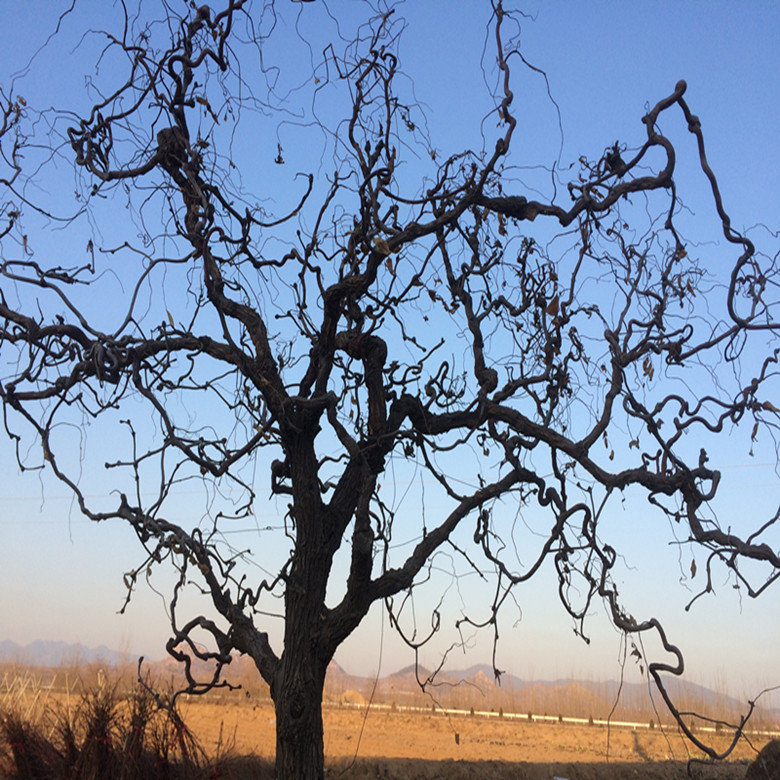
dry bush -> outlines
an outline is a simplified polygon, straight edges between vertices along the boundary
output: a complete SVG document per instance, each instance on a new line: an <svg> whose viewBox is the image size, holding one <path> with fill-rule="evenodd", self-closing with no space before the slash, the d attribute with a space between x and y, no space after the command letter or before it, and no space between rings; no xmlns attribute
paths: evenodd
<svg viewBox="0 0 780 780"><path fill-rule="evenodd" d="M11 766L15 770L13 775L21 780L31 779L42 780L64 776L59 770L61 755L36 724L25 721L21 714L16 712L2 713L0 715L0 769L4 776L10 774L6 767Z"/></svg>
<svg viewBox="0 0 780 780"><path fill-rule="evenodd" d="M233 751L233 744L220 742L215 757L210 761L174 707L162 707L145 688L138 687L127 696L118 695L116 686L99 686L81 696L72 707L69 701L48 701L34 713L5 702L0 710L0 776L24 780L102 780L110 777L119 780L192 780L218 777L230 780L273 777L269 763L253 757L237 757Z"/></svg>

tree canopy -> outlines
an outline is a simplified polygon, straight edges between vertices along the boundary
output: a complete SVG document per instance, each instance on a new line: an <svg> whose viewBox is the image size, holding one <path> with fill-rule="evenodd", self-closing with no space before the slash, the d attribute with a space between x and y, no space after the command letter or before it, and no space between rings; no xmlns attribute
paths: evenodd
<svg viewBox="0 0 780 780"><path fill-rule="evenodd" d="M501 607L546 563L556 567L560 599L584 639L593 605L603 601L614 625L629 636L655 633L665 652L646 666L673 712L661 675L682 673L682 655L656 618L633 616L611 575L620 552L599 533L604 507L627 496L642 501L642 523L666 517L678 543L700 549L701 594L724 572L755 597L780 575L776 518L719 518L711 507L722 476L709 465L708 447L741 431L747 440L777 427L777 262L775 252L733 228L682 80L650 107L632 138L613 141L567 170L549 166L550 193L527 187L515 151L522 100L512 91L515 71L531 69L520 44L521 16L498 1L485 5L487 26L482 63L488 105L472 147L443 150L429 134L425 115L398 53L404 23L395 7L365 5L365 20L322 43L284 26L291 9L280 4L227 0L213 7L166 3L122 10L117 27L89 33L103 48L87 83L88 107L32 106L11 87L3 90L0 333L4 425L24 469L47 468L72 491L87 518L129 523L141 543L138 566L124 575L129 597L148 572L164 564L178 574L169 602L172 635L166 650L184 665L192 694L218 687L233 652L250 655L277 703L279 777L322 776L321 694L327 663L378 600L413 649L440 628L438 610L425 631L409 616L416 590L441 583L434 561L446 549L453 583L464 570L485 579L493 595L459 617L457 628L488 627L498 641ZM693 218L677 188L678 156L702 171L730 266L714 268L684 234ZM203 515L182 518L175 505L182 486L203 491ZM287 506L283 527L266 533L263 518L269 496ZM230 533L251 523L258 530L255 553L233 545ZM268 623L284 621L282 647L269 640ZM208 661L213 674L201 680L192 669L193 659ZM679 719L690 739L714 756L713 751ZM191 590L205 598L193 613ZM306 50L310 68L292 60Z"/></svg>

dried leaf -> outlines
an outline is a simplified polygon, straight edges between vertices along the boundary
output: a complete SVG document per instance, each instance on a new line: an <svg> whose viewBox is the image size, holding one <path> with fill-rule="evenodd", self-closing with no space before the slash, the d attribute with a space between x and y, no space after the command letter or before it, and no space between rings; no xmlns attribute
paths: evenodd
<svg viewBox="0 0 780 780"><path fill-rule="evenodd" d="M203 106L210 115L217 125L219 124L219 120L217 116L213 110L207 98L200 96L195 97L196 102Z"/></svg>
<svg viewBox="0 0 780 780"><path fill-rule="evenodd" d="M168 320L172 328L173 326L174 328L174 320L171 313L166 308L167 317L168 315Z"/></svg>
<svg viewBox="0 0 780 780"><path fill-rule="evenodd" d="M547 314L553 317L557 316L559 312L559 296L557 293L552 299L547 306L545 310Z"/></svg>
<svg viewBox="0 0 780 780"><path fill-rule="evenodd" d="M374 238L374 244L377 250L381 254L386 256L392 253L391 252L389 245L386 240L380 237Z"/></svg>
<svg viewBox="0 0 780 780"><path fill-rule="evenodd" d="M780 410L776 407L769 401L765 401L762 405L762 409L775 413L779 413Z"/></svg>
<svg viewBox="0 0 780 780"><path fill-rule="evenodd" d="M696 564L695 559L692 559L690 569L692 579L696 576L697 568Z"/></svg>
<svg viewBox="0 0 780 780"><path fill-rule="evenodd" d="M634 439L629 442L629 449L634 448L639 449L639 441L638 439Z"/></svg>

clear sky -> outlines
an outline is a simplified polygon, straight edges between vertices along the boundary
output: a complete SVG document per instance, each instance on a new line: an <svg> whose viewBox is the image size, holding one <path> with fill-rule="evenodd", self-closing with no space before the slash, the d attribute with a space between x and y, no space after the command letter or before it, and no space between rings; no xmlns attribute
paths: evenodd
<svg viewBox="0 0 780 780"><path fill-rule="evenodd" d="M725 204L737 229L764 223L777 230L780 204L780 48L780 5L772 2L563 2L535 0L521 5L530 17L523 25L522 54L545 73L561 118L547 99L545 84L538 74L517 71L515 107L521 124L515 139L523 165L567 166L583 154L593 157L617 140L641 144L645 110L672 91L679 78L688 80L687 102L702 121L711 164L720 179ZM82 519L62 487L37 474L19 475L8 442L0 441L0 638L24 643L40 638L99 644L159 658L167 632L162 600L151 589L140 587L126 615L117 615L125 594L121 575L137 564L136 539L122 527L92 526ZM688 614L683 611L693 592L683 576L690 560L670 545L666 527L630 508L610 520L626 554L621 583L641 618L657 613L683 648L692 679L754 694L761 686L780 683L780 587L751 603L724 581L715 598L701 599ZM416 96L426 108L433 144L449 153L476 144L483 114L474 110L470 97L484 89L479 64L489 3L476 1L428 0L398 5L410 22L401 46L402 69L414 79ZM570 622L556 600L554 578L549 570L517 594L520 610L504 623L498 665L518 675L543 679L582 675L603 679L617 677L620 638L597 612L591 623L593 642L587 647L574 638ZM726 446L712 457L726 475L721 513L752 517L769 516L780 500L772 447L759 442L753 454ZM83 29L97 27L103 2L77 0L76 11L63 24L69 53L63 61L40 55L14 82L13 93L62 106L80 99L77 82L86 65L72 46ZM66 3L3 0L0 30L0 80L6 87L56 25L56 10ZM413 661L383 622L377 606L336 658L355 673L390 672ZM490 643L481 639L465 657L452 659L451 668L490 661ZM365 6L355 0L328 4L332 13L354 18ZM675 138L693 153L693 141L681 125ZM198 496L182 494L182 503L197 513ZM317 13L316 2L295 7L301 15ZM284 510L272 504L268 523L278 522ZM435 647L422 661L437 664ZM704 182L691 177L690 187L701 188ZM713 263L722 262L714 244Z"/></svg>

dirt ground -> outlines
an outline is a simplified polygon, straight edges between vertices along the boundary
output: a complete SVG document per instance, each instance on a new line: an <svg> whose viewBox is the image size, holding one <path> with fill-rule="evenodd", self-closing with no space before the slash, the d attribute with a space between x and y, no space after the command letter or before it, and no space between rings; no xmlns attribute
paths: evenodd
<svg viewBox="0 0 780 780"><path fill-rule="evenodd" d="M445 778L451 780L466 778L528 780L593 780L685 778L688 758L700 755L689 751L678 733L670 731L536 722L482 717L325 707L324 716L326 762L332 778ZM184 705L184 719L209 752L217 752L219 743L239 754L252 754L273 759L276 722L271 704L217 704L198 702ZM752 745L741 742L729 762L713 766L693 765L691 777L742 780L749 763L768 738L756 738Z"/></svg>

